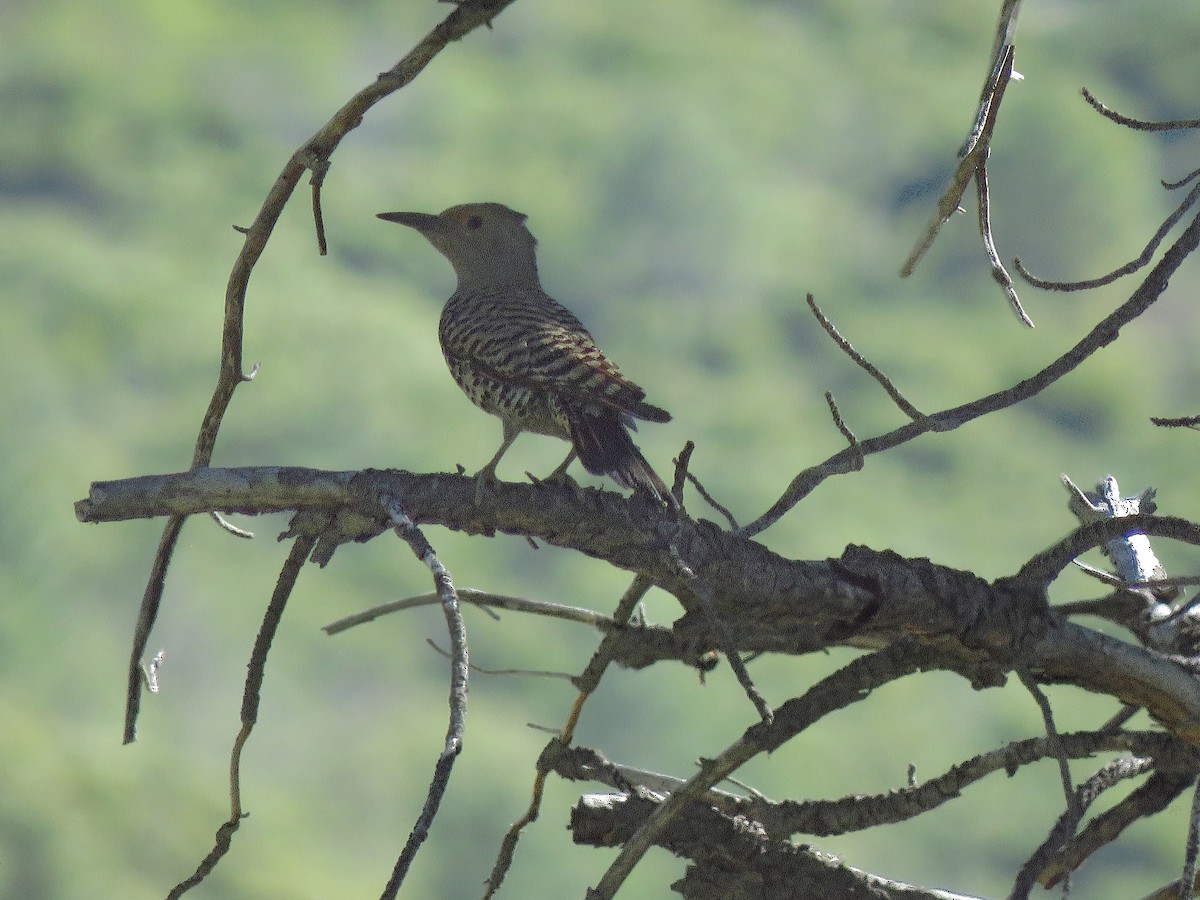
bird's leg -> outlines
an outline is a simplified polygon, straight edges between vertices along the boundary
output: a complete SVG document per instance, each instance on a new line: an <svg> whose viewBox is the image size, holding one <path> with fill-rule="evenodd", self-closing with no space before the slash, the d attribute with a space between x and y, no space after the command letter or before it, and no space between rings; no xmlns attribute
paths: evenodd
<svg viewBox="0 0 1200 900"><path fill-rule="evenodd" d="M552 471L549 475L544 478L538 480L544 483L548 482L565 484L571 486L577 486L573 478L567 474L567 470L571 464L577 457L577 452L572 446L572 448L562 463Z"/></svg>
<svg viewBox="0 0 1200 900"><path fill-rule="evenodd" d="M507 420L503 420L503 438L501 446L493 457L475 476L475 501L477 505L481 502L486 489L497 482L496 469L499 462L520 433L521 429Z"/></svg>

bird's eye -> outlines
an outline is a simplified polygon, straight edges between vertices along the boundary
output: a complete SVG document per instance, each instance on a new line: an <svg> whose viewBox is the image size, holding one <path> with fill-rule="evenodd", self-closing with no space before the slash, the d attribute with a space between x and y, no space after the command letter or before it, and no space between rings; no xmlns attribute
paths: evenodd
<svg viewBox="0 0 1200 900"><path fill-rule="evenodd" d="M476 230L483 226L483 218L477 215L472 215L467 220L466 224L469 229Z"/></svg>

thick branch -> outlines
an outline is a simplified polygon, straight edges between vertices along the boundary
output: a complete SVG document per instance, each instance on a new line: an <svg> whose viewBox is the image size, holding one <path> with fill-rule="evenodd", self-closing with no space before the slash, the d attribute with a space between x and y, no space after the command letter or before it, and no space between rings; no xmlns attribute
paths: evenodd
<svg viewBox="0 0 1200 900"><path fill-rule="evenodd" d="M862 871L808 846L797 847L786 841L773 840L745 820L727 817L704 803L694 803L658 835L654 842L680 857L692 860L683 879L671 886L686 900L710 900L733 897L769 897L778 900L807 900L818 897L828 900L854 900L869 897L879 900L977 900L967 895L905 884ZM661 797L640 792L634 796L586 795L572 811L570 826L575 842L604 847L620 846L630 839L640 826L662 803Z"/></svg>
<svg viewBox="0 0 1200 900"><path fill-rule="evenodd" d="M1041 580L1013 578L990 584L970 573L852 545L837 560L791 561L744 537L724 531L710 522L675 519L651 503L605 491L552 484L529 485L501 483L476 505L474 480L456 475L419 475L399 471L327 472L296 468L204 470L94 484L91 496L75 505L80 520L95 522L216 511L266 512L303 507L335 515L311 516L322 561L342 542L367 540L383 530L378 497L401 496L412 519L472 533L502 532L539 538L549 544L570 548L647 577L676 596L687 612L673 627L680 640L704 649L714 646L709 616L696 608L692 580L680 574L678 560L686 559L692 575L713 586L712 607L728 629L732 645L741 652L805 653L838 645L876 650L913 633L926 643L942 642L942 658L972 654L982 682L991 682L1019 659L1040 680L1075 685L1146 709L1169 729L1200 747L1200 681L1170 658L1062 620L1047 605Z"/></svg>

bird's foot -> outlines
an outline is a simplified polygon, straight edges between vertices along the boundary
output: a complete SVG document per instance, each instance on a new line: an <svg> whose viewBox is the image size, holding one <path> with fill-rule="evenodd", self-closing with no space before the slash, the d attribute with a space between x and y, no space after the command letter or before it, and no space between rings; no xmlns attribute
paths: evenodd
<svg viewBox="0 0 1200 900"><path fill-rule="evenodd" d="M475 496L474 501L476 506L481 505L488 493L492 492L499 483L499 480L496 475L494 466L488 465L475 474L474 478L475 484Z"/></svg>
<svg viewBox="0 0 1200 900"><path fill-rule="evenodd" d="M544 478L539 478L528 472L525 473L528 479L535 485L558 485L567 487L577 491L580 489L579 483L560 466Z"/></svg>

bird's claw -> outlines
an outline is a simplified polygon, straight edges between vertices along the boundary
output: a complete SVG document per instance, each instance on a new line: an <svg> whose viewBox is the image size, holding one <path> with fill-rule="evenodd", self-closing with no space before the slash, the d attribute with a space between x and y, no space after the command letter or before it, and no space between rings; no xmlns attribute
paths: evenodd
<svg viewBox="0 0 1200 900"><path fill-rule="evenodd" d="M476 506L481 505L487 494L491 491L499 484L499 480L496 475L493 467L486 467L478 472L474 477L475 487L475 496L474 501Z"/></svg>
<svg viewBox="0 0 1200 900"><path fill-rule="evenodd" d="M541 478L536 477L529 472L525 473L528 479L535 485L555 485L564 486L572 489L578 491L580 487L579 483L570 475L560 468Z"/></svg>

